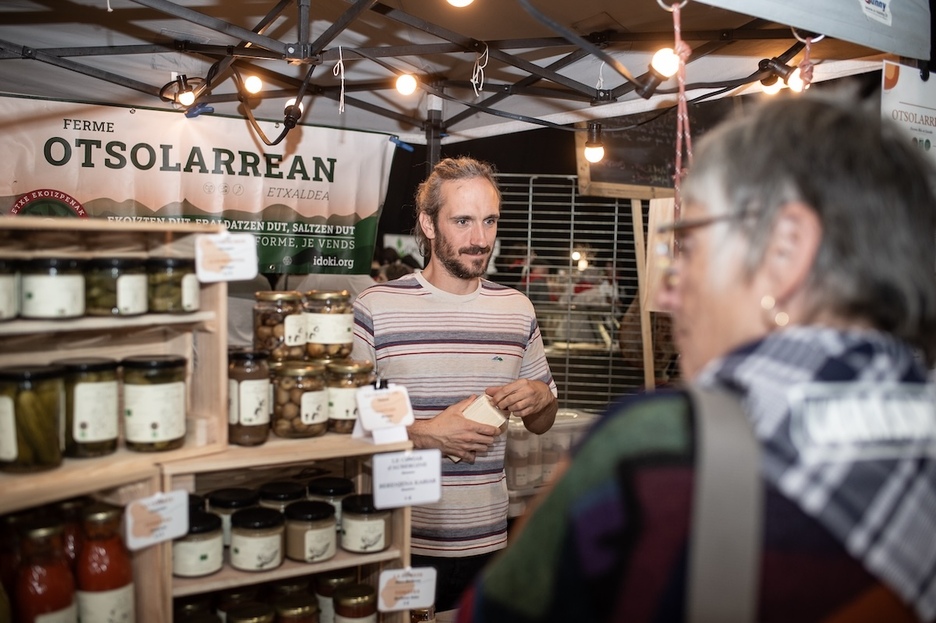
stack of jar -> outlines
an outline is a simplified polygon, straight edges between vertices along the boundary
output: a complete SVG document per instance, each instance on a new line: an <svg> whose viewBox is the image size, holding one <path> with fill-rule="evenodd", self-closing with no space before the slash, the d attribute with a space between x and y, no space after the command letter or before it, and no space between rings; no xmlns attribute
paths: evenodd
<svg viewBox="0 0 936 623"><path fill-rule="evenodd" d="M87 259L71 257L39 257L23 260L0 258L0 321L20 317L26 319L72 319L84 316L124 317L152 313L187 313L197 311L200 306L200 285L195 272L195 261L190 258L168 257L114 257Z"/></svg>
<svg viewBox="0 0 936 623"><path fill-rule="evenodd" d="M1 620L34 621L44 620L92 622L114 620L135 621L135 600L132 558L119 535L123 508L79 498L0 518L2 546L0 562L0 594L6 596L14 616L5 619L0 611Z"/></svg>
<svg viewBox="0 0 936 623"><path fill-rule="evenodd" d="M311 291L304 294L297 291L261 291L256 293L253 317L253 349L232 349L229 353L229 381L230 387L229 442L241 445L257 445L266 441L269 431L282 438L309 438L331 432L347 434L352 432L357 418L356 389L373 382L373 363L350 359L353 341L353 312L348 291ZM264 410L263 381L265 374L269 380L265 401L268 407Z"/></svg>
<svg viewBox="0 0 936 623"><path fill-rule="evenodd" d="M318 563L334 558L338 548L354 553L380 552L388 548L391 540L391 511L376 509L371 494L356 494L351 479L327 476L313 479L306 484L290 481L270 481L257 488L235 487L211 491L206 495L207 506L193 506L189 512L189 533L173 542L173 574L182 577L197 577L211 574L223 568L223 548L228 547L228 560L231 567L244 571L266 571L280 566L286 558L297 562Z"/></svg>
<svg viewBox="0 0 936 623"><path fill-rule="evenodd" d="M11 472L31 472L54 468L61 464L63 457L82 458L103 456L114 452L118 447L119 425L122 417L125 447L130 450L145 452L172 450L184 445L186 430L186 357L160 354L128 357L120 361L102 357L67 358L44 365L21 365L0 368L0 423L16 434L0 437L0 470Z"/></svg>

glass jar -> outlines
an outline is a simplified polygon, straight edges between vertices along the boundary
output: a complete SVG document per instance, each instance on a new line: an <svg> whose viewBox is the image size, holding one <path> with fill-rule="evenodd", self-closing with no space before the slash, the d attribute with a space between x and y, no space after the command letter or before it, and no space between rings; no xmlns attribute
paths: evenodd
<svg viewBox="0 0 936 623"><path fill-rule="evenodd" d="M223 544L229 547L231 539L231 516L236 511L257 506L259 502L259 495L254 489L235 487L216 490L209 493L207 497L209 511L217 514L222 518Z"/></svg>
<svg viewBox="0 0 936 623"><path fill-rule="evenodd" d="M147 355L127 357L121 361L123 372L125 441L127 449L142 452L153 452L173 450L184 446L186 430L186 358L173 355Z"/></svg>
<svg viewBox="0 0 936 623"><path fill-rule="evenodd" d="M284 559L284 517L281 512L269 508L255 507L234 512L231 519L230 565L235 568L246 571L265 571L280 566Z"/></svg>
<svg viewBox="0 0 936 623"><path fill-rule="evenodd" d="M83 458L103 456L115 452L118 444L119 426L119 404L118 361L103 357L58 359L52 364L64 367L65 406L64 455L73 458Z"/></svg>
<svg viewBox="0 0 936 623"><path fill-rule="evenodd" d="M216 613L226 622L227 611L248 603L256 602L260 596L260 590L258 586L242 586L221 591L217 597Z"/></svg>
<svg viewBox="0 0 936 623"><path fill-rule="evenodd" d="M304 576L302 577L294 577L281 579L276 581L270 582L265 585L266 592L274 604L283 597L297 593L312 595L312 580L311 576Z"/></svg>
<svg viewBox="0 0 936 623"><path fill-rule="evenodd" d="M329 396L323 377L324 367L317 363L285 363L277 371L274 380L274 399L272 429L277 436L287 438L303 438L323 435L328 430Z"/></svg>
<svg viewBox="0 0 936 623"><path fill-rule="evenodd" d="M274 606L276 613L276 623L318 623L318 607L316 599L313 595L297 593L279 598L274 602Z"/></svg>
<svg viewBox="0 0 936 623"><path fill-rule="evenodd" d="M354 492L354 484L352 480L342 477L322 476L310 480L307 484L307 497L309 500L326 502L332 505L335 510L336 522L336 528L340 530L341 526L341 514L342 510L341 503L343 499Z"/></svg>
<svg viewBox="0 0 936 623"><path fill-rule="evenodd" d="M373 586L358 583L337 588L333 596L335 609L335 616L334 623L377 623L377 598L376 591Z"/></svg>
<svg viewBox="0 0 936 623"><path fill-rule="evenodd" d="M214 601L213 595L209 593L203 593L173 598L173 621L186 621L190 617L194 617L201 614L207 614L211 616L215 616Z"/></svg>
<svg viewBox="0 0 936 623"><path fill-rule="evenodd" d="M21 546L22 534L25 528L33 525L36 514L34 510L28 510L0 515L0 585L4 586L11 598L15 593L17 571L22 561Z"/></svg>
<svg viewBox="0 0 936 623"><path fill-rule="evenodd" d="M131 556L120 535L120 528L123 508L95 502L83 510L83 526L84 540L75 565L76 591L79 619L83 623L107 623L111 621L135 621L134 580Z"/></svg>
<svg viewBox="0 0 936 623"><path fill-rule="evenodd" d="M275 610L272 605L256 601L248 601L232 607L227 611L226 623L275 623Z"/></svg>
<svg viewBox="0 0 936 623"><path fill-rule="evenodd" d="M200 307L200 285L195 270L194 258L155 257L147 259L146 266L148 289L148 310L152 313L185 313L198 311Z"/></svg>
<svg viewBox="0 0 936 623"><path fill-rule="evenodd" d="M311 290L304 294L304 313L307 334L306 357L313 360L328 359L343 359L349 357L352 351L354 318L349 292L345 290L339 291L323 291Z"/></svg>
<svg viewBox="0 0 936 623"><path fill-rule="evenodd" d="M0 470L11 472L33 472L58 467L62 461L62 448L64 444L64 385L63 380L64 370L59 366L15 366L0 369L0 432Z"/></svg>
<svg viewBox="0 0 936 623"><path fill-rule="evenodd" d="M200 611L186 614L176 614L173 619L174 623L224 623L221 617L214 613Z"/></svg>
<svg viewBox="0 0 936 623"><path fill-rule="evenodd" d="M342 568L315 575L315 594L319 607L319 623L334 623L335 616L334 601L334 593L340 587L357 583L357 572L355 568Z"/></svg>
<svg viewBox="0 0 936 623"><path fill-rule="evenodd" d="M436 623L435 609L434 606L428 606L430 607L413 609L410 612L410 623Z"/></svg>
<svg viewBox="0 0 936 623"><path fill-rule="evenodd" d="M270 427L270 374L267 362L268 356L266 352L243 349L231 349L228 353L229 415L229 427L228 431L229 443L246 446L261 445L267 441Z"/></svg>
<svg viewBox="0 0 936 623"><path fill-rule="evenodd" d="M74 571L78 555L84 540L82 521L84 510L91 502L91 498L79 497L61 501L55 505L54 510L59 517L63 530L63 551L71 567Z"/></svg>
<svg viewBox="0 0 936 623"><path fill-rule="evenodd" d="M21 553L22 559L17 571L14 591L11 596L18 612L17 620L31 623L35 621L73 622L77 620L77 607L75 595L75 581L70 567L62 551L62 526L47 519L35 522L21 534Z"/></svg>
<svg viewBox="0 0 936 623"><path fill-rule="evenodd" d="M345 497L342 502L342 517L341 544L342 549L357 553L367 553L383 551L389 547L391 531L391 510L379 510L374 505L372 494L356 494Z"/></svg>
<svg viewBox="0 0 936 623"><path fill-rule="evenodd" d="M19 263L15 260L4 258L0 258L0 321L16 318L20 313L21 296L20 293L20 284Z"/></svg>
<svg viewBox="0 0 936 623"><path fill-rule="evenodd" d="M296 291L261 291L255 293L255 301L253 311L253 341L254 349L268 352L272 361L301 361L305 359L306 339L305 320L303 314L302 295Z"/></svg>
<svg viewBox="0 0 936 623"><path fill-rule="evenodd" d="M189 512L189 526L187 534L174 540L172 546L172 574L181 577L202 577L219 571L222 567L224 550L222 520L218 514L195 510Z"/></svg>
<svg viewBox="0 0 936 623"><path fill-rule="evenodd" d="M313 501L302 501L289 504L285 509L286 525L286 556L293 560L309 563L318 562L330 559L336 554L337 546L336 524L334 507L327 502Z"/></svg>
<svg viewBox="0 0 936 623"><path fill-rule="evenodd" d="M20 315L24 318L41 319L74 318L83 316L85 312L85 280L83 272L84 261L73 258L38 258L23 261L21 267Z"/></svg>
<svg viewBox="0 0 936 623"><path fill-rule="evenodd" d="M258 489L259 497L259 505L268 508L272 508L277 510L282 513L288 504L302 500L305 495L305 486L300 483L291 481L273 481L262 484Z"/></svg>
<svg viewBox="0 0 936 623"><path fill-rule="evenodd" d="M100 258L87 261L85 268L85 314L92 316L129 316L145 314L148 309L148 281L144 261L136 258Z"/></svg>
<svg viewBox="0 0 936 623"><path fill-rule="evenodd" d="M529 467L530 455L530 438L532 434L527 430L519 418L511 418L508 425L505 458L505 470L507 487L511 490L518 490L528 488L535 484L530 481L530 471Z"/></svg>
<svg viewBox="0 0 936 623"><path fill-rule="evenodd" d="M352 433L358 416L357 395L357 388L371 384L373 380L373 365L370 361L352 360L346 361L333 361L327 365L326 379L329 399L328 428L331 432L348 434Z"/></svg>

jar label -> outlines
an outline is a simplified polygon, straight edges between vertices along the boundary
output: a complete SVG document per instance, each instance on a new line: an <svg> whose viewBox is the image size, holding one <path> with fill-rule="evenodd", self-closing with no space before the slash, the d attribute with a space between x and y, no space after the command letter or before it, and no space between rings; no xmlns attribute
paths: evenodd
<svg viewBox="0 0 936 623"><path fill-rule="evenodd" d="M352 518L345 514L342 520L342 547L347 550L362 553L380 551L386 548L385 539L385 527L386 523L383 519L361 520Z"/></svg>
<svg viewBox="0 0 936 623"><path fill-rule="evenodd" d="M117 289L117 306L120 314L142 314L147 312L148 306L147 300L148 288L147 274L130 274L119 276L116 281Z"/></svg>
<svg viewBox="0 0 936 623"><path fill-rule="evenodd" d="M74 317L83 315L85 311L84 279L82 275L24 275L22 279L22 315L26 317L37 318Z"/></svg>
<svg viewBox="0 0 936 623"><path fill-rule="evenodd" d="M182 301L182 309L185 311L197 311L200 306L200 284L196 275L191 273L183 276L181 281Z"/></svg>
<svg viewBox="0 0 936 623"><path fill-rule="evenodd" d="M230 425L236 425L239 418L239 401L238 382L233 379L229 379L228 384L228 420Z"/></svg>
<svg viewBox="0 0 936 623"><path fill-rule="evenodd" d="M74 601L69 606L61 610L37 615L35 619L35 623L76 623L78 611L76 603Z"/></svg>
<svg viewBox="0 0 936 623"><path fill-rule="evenodd" d="M319 610L319 623L334 623L335 616L333 599L316 593L316 598L318 602Z"/></svg>
<svg viewBox="0 0 936 623"><path fill-rule="evenodd" d="M354 319L353 314L345 313L324 314L320 313L305 313L307 332L307 342L323 344L353 344L353 325Z"/></svg>
<svg viewBox="0 0 936 623"><path fill-rule="evenodd" d="M377 615L375 612L374 614L357 617L347 617L337 614L334 615L334 623L377 623Z"/></svg>
<svg viewBox="0 0 936 623"><path fill-rule="evenodd" d="M0 319L7 319L16 317L18 313L17 306L18 297L17 296L17 281L15 275L0 275Z"/></svg>
<svg viewBox="0 0 936 623"><path fill-rule="evenodd" d="M124 385L125 415L124 419L126 440L137 443L146 443L173 440L185 436L186 424L185 420L186 408L185 382L173 382L150 385Z"/></svg>
<svg viewBox="0 0 936 623"><path fill-rule="evenodd" d="M316 562L326 560L335 556L336 552L336 532L330 524L328 527L319 529L310 529L305 532L304 542L305 562Z"/></svg>
<svg viewBox="0 0 936 623"><path fill-rule="evenodd" d="M328 417L332 419L351 420L356 419L358 415L357 398L357 388L339 388L331 387L328 389L329 399L329 412Z"/></svg>
<svg viewBox="0 0 936 623"><path fill-rule="evenodd" d="M244 425L257 425L268 424L270 420L270 409L267 402L269 398L269 380L265 379L247 380L239 382L238 399L239 422Z"/></svg>
<svg viewBox="0 0 936 623"><path fill-rule="evenodd" d="M18 453L14 406L14 402L12 398L8 396L0 396L0 461L6 461L11 462L16 460Z"/></svg>
<svg viewBox="0 0 936 623"><path fill-rule="evenodd" d="M327 422L329 415L329 394L327 390L303 392L301 399L301 419L303 424L309 425L319 423Z"/></svg>
<svg viewBox="0 0 936 623"><path fill-rule="evenodd" d="M282 563L283 557L282 547L283 541L282 531L268 536L243 536L232 531L230 549L230 562L233 567L244 570L258 570L271 569L277 567Z"/></svg>
<svg viewBox="0 0 936 623"><path fill-rule="evenodd" d="M133 581L125 586L117 589L106 591L76 591L78 607L78 616L81 623L95 623L130 622L135 621L134 591L134 585Z"/></svg>
<svg viewBox="0 0 936 623"><path fill-rule="evenodd" d="M86 443L112 440L118 438L118 421L119 417L118 394L118 381L76 383L74 387L73 425L71 433L74 440L79 443Z"/></svg>
<svg viewBox="0 0 936 623"><path fill-rule="evenodd" d="M210 574L221 569L223 564L223 535L219 532L215 537L190 541L183 538L174 541L172 547L172 566L174 575L185 577L196 577Z"/></svg>
<svg viewBox="0 0 936 623"><path fill-rule="evenodd" d="M283 338L285 346L304 346L306 343L306 326L303 314L291 314L284 317L284 334Z"/></svg>

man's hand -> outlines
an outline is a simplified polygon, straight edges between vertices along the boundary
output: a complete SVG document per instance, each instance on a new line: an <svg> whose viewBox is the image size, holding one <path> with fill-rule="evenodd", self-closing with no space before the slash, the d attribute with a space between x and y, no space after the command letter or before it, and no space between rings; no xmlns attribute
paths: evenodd
<svg viewBox="0 0 936 623"><path fill-rule="evenodd" d="M450 406L433 418L426 420L418 420L409 426L409 436L417 449L438 448L443 454L455 456L469 463L474 463L476 454L486 452L494 442L499 431L496 427L475 422L464 417L463 411L477 398L473 395Z"/></svg>
<svg viewBox="0 0 936 623"><path fill-rule="evenodd" d="M486 393L490 396L497 407L523 419L524 425L528 430L537 434L541 434L549 430L554 422L556 413L558 409L558 402L548 385L539 380L519 379L503 386L486 388Z"/></svg>

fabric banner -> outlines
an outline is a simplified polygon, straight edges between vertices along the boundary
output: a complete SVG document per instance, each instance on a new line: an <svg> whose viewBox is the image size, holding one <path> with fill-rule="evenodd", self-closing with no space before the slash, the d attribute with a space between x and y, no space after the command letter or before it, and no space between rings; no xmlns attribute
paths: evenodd
<svg viewBox="0 0 936 623"><path fill-rule="evenodd" d="M256 235L260 271L267 273L368 274L373 255L379 218L387 187L394 145L384 134L304 126L296 126L277 147L264 146L245 120L205 115L191 118L177 112L0 96L0 214L104 218L112 220L221 222L232 232L250 232ZM266 136L277 136L282 128L279 123L261 122Z"/></svg>
<svg viewBox="0 0 936 623"><path fill-rule="evenodd" d="M882 116L893 121L903 129L914 147L921 151L932 163L936 164L936 81L931 82L921 76L920 70L910 66L883 61L881 107Z"/></svg>

